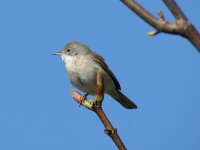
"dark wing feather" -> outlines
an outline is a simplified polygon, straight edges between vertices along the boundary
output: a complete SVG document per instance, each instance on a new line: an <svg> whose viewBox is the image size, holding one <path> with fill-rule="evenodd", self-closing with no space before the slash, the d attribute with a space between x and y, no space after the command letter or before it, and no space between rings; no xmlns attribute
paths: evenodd
<svg viewBox="0 0 200 150"><path fill-rule="evenodd" d="M104 70L105 71L109 74L113 81L115 85L118 90L122 90L121 89L120 85L117 79L113 73L109 68L105 62L103 57L93 52L89 52L91 53L91 56L93 56L93 60L101 66Z"/></svg>

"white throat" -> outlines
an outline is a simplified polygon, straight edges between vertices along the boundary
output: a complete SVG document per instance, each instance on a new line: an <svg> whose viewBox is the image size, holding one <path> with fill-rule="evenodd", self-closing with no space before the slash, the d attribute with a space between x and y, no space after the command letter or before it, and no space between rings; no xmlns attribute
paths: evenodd
<svg viewBox="0 0 200 150"><path fill-rule="evenodd" d="M63 54L65 55L61 55L61 58L62 60L65 64L70 63L73 58L72 56L67 55Z"/></svg>
<svg viewBox="0 0 200 150"><path fill-rule="evenodd" d="M67 71L69 68L69 70L73 68L75 65L76 67L77 56L61 55L61 58L62 60L65 64Z"/></svg>

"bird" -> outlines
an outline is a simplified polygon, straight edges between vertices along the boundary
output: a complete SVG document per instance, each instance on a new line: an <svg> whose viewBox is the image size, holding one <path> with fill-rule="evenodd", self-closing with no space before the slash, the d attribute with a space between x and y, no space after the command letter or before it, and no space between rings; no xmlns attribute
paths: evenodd
<svg viewBox="0 0 200 150"><path fill-rule="evenodd" d="M74 86L81 91L87 94L94 95L96 94L96 89L97 85L96 81L97 73L101 68L103 74L104 86L104 92L109 95L119 103L127 109L136 109L137 105L121 92L121 86L113 72L110 70L103 57L90 49L91 48L86 45L76 41L72 41L68 43L67 43L61 51L53 53L53 55L55 55L60 56L65 65L67 71L68 77L72 85Z"/></svg>

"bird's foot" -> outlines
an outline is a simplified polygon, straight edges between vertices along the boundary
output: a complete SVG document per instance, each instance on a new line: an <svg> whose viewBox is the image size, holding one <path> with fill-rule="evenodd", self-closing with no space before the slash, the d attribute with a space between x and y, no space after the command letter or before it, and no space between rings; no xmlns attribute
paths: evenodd
<svg viewBox="0 0 200 150"><path fill-rule="evenodd" d="M83 95L81 95L80 100L80 105L82 105L83 104L86 99L87 101L87 96L90 94L87 93Z"/></svg>
<svg viewBox="0 0 200 150"><path fill-rule="evenodd" d="M94 100L93 101L93 107L97 107L98 105L98 103L96 99Z"/></svg>

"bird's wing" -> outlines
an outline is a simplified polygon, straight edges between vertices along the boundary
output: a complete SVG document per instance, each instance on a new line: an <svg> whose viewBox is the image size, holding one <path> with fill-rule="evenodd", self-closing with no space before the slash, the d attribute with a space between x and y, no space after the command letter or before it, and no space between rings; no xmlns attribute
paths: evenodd
<svg viewBox="0 0 200 150"><path fill-rule="evenodd" d="M120 85L117 79L113 73L109 68L105 62L103 57L93 52L90 52L92 57L93 57L93 60L101 66L104 70L104 72L105 70L107 74L108 73L112 79L115 85L118 90L122 90L121 89Z"/></svg>

